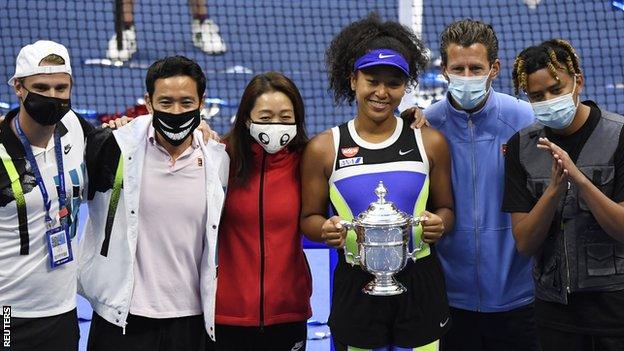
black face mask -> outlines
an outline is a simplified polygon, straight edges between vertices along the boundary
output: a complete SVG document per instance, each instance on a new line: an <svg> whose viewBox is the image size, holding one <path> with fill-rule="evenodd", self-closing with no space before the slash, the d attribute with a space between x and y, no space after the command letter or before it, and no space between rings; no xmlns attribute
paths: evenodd
<svg viewBox="0 0 624 351"><path fill-rule="evenodd" d="M64 115L70 111L71 107L70 99L63 99L50 97L35 93L25 89L28 93L23 102L24 107L27 113L39 124L47 126L54 125L60 121Z"/></svg>
<svg viewBox="0 0 624 351"><path fill-rule="evenodd" d="M181 145L192 133L198 126L201 120L199 108L194 110L179 114L175 114L154 110L152 124L156 131L169 143L174 146Z"/></svg>

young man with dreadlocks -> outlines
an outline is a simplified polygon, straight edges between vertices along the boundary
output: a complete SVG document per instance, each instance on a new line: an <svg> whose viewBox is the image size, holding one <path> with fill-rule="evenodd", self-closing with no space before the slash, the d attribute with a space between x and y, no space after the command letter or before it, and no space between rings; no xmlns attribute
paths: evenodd
<svg viewBox="0 0 624 351"><path fill-rule="evenodd" d="M514 135L510 140L506 160L506 177L503 210L512 213L513 234L519 251L535 257L536 317L542 350L624 350L624 117L601 109L592 101L580 101L580 94L584 86L584 77L580 68L579 59L569 42L559 39L553 39L523 50L514 63L513 80L516 93L522 88L531 103L538 122Z"/></svg>

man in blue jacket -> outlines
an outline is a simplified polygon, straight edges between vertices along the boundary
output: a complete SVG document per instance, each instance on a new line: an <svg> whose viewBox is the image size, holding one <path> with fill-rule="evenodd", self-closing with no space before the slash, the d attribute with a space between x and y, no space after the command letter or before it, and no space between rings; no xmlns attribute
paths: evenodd
<svg viewBox="0 0 624 351"><path fill-rule="evenodd" d="M491 85L500 72L500 62L498 58L498 42L492 26L481 22L468 19L452 23L442 32L440 44L443 74L449 82L448 92L445 98L426 109L424 113L428 121L445 135L450 146L452 159L452 174L456 211L456 226L435 245L445 274L453 327L442 342L443 350L536 350L536 337L533 310L534 297L530 258L520 255L516 249L509 215L501 211L504 188L504 156L507 140L518 131L532 123L534 118L530 105L511 96L494 91Z"/></svg>

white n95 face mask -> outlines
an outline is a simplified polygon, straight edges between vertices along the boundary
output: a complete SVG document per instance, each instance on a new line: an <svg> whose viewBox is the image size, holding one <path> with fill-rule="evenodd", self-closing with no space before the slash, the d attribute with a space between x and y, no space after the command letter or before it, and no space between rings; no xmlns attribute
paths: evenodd
<svg viewBox="0 0 624 351"><path fill-rule="evenodd" d="M251 136L269 153L272 154L276 153L281 150L293 140L297 133L297 128L296 124L268 123L259 123L251 122L249 128Z"/></svg>

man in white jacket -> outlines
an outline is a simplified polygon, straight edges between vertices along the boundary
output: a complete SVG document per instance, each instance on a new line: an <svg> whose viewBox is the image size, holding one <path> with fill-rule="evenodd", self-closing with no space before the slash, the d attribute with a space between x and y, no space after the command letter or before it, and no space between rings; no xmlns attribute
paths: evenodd
<svg viewBox="0 0 624 351"><path fill-rule="evenodd" d="M89 179L89 219L79 254L79 292L88 299L94 310L87 350L205 350L207 337L214 339L214 310L216 283L216 247L218 226L225 193L229 162L224 146L212 140L205 144L197 128L204 99L205 77L198 64L180 55L160 60L151 65L147 73L145 98L150 115L137 118L123 128L115 131L105 130L93 133L87 140L86 162Z"/></svg>

